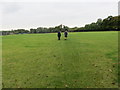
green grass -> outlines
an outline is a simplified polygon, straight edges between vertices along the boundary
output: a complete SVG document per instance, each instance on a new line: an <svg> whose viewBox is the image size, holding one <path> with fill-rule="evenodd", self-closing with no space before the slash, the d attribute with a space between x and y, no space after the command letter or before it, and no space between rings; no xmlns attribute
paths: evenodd
<svg viewBox="0 0 120 90"><path fill-rule="evenodd" d="M8 88L62 88L66 88L64 87L71 88L117 88L118 86L117 74L118 66L117 61L118 63L118 32L81 32L77 33L69 33L68 40L64 40L63 36L60 41L57 40L57 36L56 33L48 34L38 34L14 35L4 36L2 37L3 43L3 49L2 47L3 54L2 58L3 58L2 64L3 68L3 87Z"/></svg>

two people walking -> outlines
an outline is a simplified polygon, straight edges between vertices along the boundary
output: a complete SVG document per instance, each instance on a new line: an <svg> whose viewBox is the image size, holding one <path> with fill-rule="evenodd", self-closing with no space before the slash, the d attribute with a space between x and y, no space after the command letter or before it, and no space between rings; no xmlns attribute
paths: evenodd
<svg viewBox="0 0 120 90"><path fill-rule="evenodd" d="M67 30L64 32L64 40L67 40L68 33ZM60 40L61 36L61 31L58 31L57 37L58 35L58 40Z"/></svg>

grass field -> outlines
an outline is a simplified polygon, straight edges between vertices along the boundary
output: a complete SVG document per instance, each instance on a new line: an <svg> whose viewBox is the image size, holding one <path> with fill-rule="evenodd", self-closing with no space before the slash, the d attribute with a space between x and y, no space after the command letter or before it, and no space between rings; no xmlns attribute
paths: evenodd
<svg viewBox="0 0 120 90"><path fill-rule="evenodd" d="M63 36L60 41L57 40L57 36L56 33L46 34L35 34L13 35L3 36L2 39L2 43L3 45L2 50L3 56L2 55L3 80L3 84L2 82L3 87L8 88L66 88L64 87L71 88L117 88L118 86L117 74L118 70L118 63L117 65L118 59L118 32L78 32L80 33L74 32L76 33L69 33L68 40L64 40Z"/></svg>

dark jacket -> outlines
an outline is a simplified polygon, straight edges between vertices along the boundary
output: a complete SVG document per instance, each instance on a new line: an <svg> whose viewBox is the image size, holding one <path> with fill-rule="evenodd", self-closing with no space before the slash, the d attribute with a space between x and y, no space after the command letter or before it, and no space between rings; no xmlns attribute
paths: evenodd
<svg viewBox="0 0 120 90"><path fill-rule="evenodd" d="M57 35L59 38L61 35L61 33L59 31Z"/></svg>
<svg viewBox="0 0 120 90"><path fill-rule="evenodd" d="M64 32L65 37L67 37L68 33L66 32Z"/></svg>

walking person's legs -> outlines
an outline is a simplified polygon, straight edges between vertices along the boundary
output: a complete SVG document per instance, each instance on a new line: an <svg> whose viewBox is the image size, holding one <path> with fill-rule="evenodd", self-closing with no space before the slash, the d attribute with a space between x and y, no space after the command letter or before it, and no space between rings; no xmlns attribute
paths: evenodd
<svg viewBox="0 0 120 90"><path fill-rule="evenodd" d="M64 37L64 40L66 40L66 37Z"/></svg>
<svg viewBox="0 0 120 90"><path fill-rule="evenodd" d="M67 40L67 36L63 37L66 39L64 40Z"/></svg>
<svg viewBox="0 0 120 90"><path fill-rule="evenodd" d="M60 37L58 37L58 40L60 40Z"/></svg>

